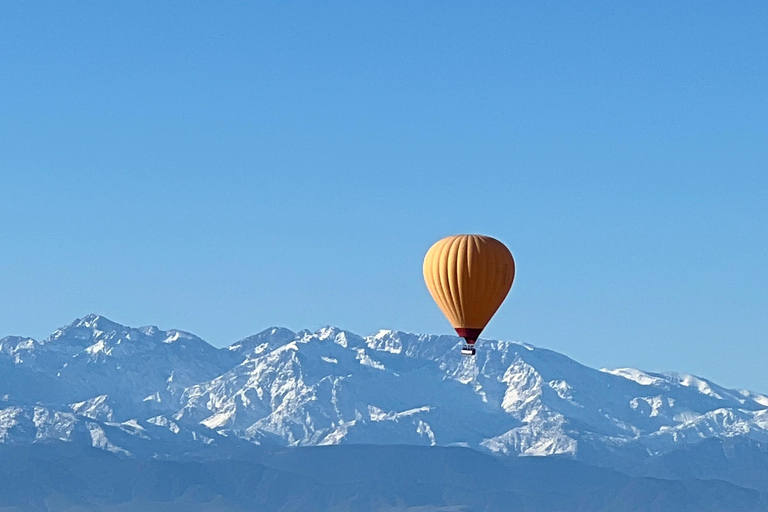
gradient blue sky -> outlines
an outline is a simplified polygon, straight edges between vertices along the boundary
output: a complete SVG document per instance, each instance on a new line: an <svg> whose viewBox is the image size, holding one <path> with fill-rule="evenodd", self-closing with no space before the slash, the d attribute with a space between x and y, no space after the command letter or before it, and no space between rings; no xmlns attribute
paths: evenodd
<svg viewBox="0 0 768 512"><path fill-rule="evenodd" d="M487 336L519 340L558 350L592 366L626 366L697 373L727 385L768 390L768 2L332 2L128 2L88 2L4 2L0 8L0 333L42 337L75 318L95 311L121 323L186 329L219 346L272 325L313 329L330 323L363 334L386 328L443 334L451 330L427 293L420 274L423 255L433 242L448 234L477 231L507 242L518 262L518 276L511 295L487 330Z"/></svg>

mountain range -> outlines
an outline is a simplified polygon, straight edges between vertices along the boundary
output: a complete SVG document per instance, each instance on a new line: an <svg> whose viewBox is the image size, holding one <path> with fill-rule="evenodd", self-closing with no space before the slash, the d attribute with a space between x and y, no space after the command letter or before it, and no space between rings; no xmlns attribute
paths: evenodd
<svg viewBox="0 0 768 512"><path fill-rule="evenodd" d="M629 368L594 370L556 352L513 341L479 340L477 357L460 356L460 338L383 330L365 337L333 327L297 332L274 327L219 349L190 333L153 327L126 327L98 315L88 315L61 328L42 341L14 335L0 339L0 448L16 455L24 450L86 450L87 457L113 457L122 464L196 464L193 472L242 453L271 453L313 453L309 447L331 446L356 456L385 446L422 461L425 453L477 454L508 467L547 459L552 464L574 464L586 472L603 471L622 486L654 481L720 482L744 493L753 510L762 510L762 493L768 492L768 396L746 390L727 389L701 377L684 374L647 372ZM470 509L493 510L492 502L469 505Z"/></svg>

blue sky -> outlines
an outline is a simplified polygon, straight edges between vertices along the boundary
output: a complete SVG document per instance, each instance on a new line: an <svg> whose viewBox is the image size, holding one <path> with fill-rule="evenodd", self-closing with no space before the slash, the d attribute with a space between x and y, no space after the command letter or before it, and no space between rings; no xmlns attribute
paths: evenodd
<svg viewBox="0 0 768 512"><path fill-rule="evenodd" d="M487 336L520 340L557 350L591 366L626 366L697 373L725 384L768 392L768 94L768 5L764 2L594 2L582 5L555 2L207 3L4 3L0 10L0 333L42 337L76 317L96 311L124 324L183 328L219 346L272 325L313 329L331 323L363 334L386 328L438 333L451 331L422 284L421 263L428 246L443 236L463 232L488 233L508 243L519 265L513 292L487 330Z"/></svg>

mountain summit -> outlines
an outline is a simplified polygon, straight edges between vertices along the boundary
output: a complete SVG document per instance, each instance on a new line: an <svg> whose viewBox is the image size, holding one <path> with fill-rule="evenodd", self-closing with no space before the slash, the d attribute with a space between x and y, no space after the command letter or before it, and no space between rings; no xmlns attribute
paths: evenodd
<svg viewBox="0 0 768 512"><path fill-rule="evenodd" d="M46 341L13 336L0 339L0 443L38 443L56 440L76 442L135 456L161 453L172 456L209 447L253 444L287 446L351 444L394 444L460 446L500 455L566 456L589 462L637 466L701 444L705 440L768 443L768 397L754 392L729 389L692 375L650 373L634 369L594 370L556 352L516 342L481 339L476 358L460 356L461 339L451 336L417 335L386 329L365 337L334 327L296 333L276 326L218 350L191 333L154 327L129 328L97 315L89 315L55 331Z"/></svg>

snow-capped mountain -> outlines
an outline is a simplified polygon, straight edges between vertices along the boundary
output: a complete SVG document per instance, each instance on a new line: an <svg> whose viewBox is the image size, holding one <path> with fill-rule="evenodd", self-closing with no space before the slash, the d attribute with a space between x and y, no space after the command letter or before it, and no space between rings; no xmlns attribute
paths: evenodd
<svg viewBox="0 0 768 512"><path fill-rule="evenodd" d="M481 340L476 358L461 357L458 337L419 335L383 330L368 337L329 327L313 332L272 328L218 350L192 334L153 327L129 328L91 314L60 329L41 342L19 336L0 339L0 443L30 443L56 439L84 443L123 454L179 454L214 446L229 446L248 443L270 445L397 444L463 446L503 455L563 455L594 462L610 457L637 460L660 456L707 439L742 439L768 444L768 397L753 392L727 389L700 377L677 374L654 374L633 369L595 370L552 351L517 342Z"/></svg>
<svg viewBox="0 0 768 512"><path fill-rule="evenodd" d="M0 382L0 396L7 394L12 399L25 403L53 403L58 404L88 401L106 395L109 406L128 416L138 414L159 403L162 410L178 405L178 398L188 386L215 377L239 361L237 355L213 347L194 335L178 330L162 331L153 326L131 328L120 325L98 315L89 315L55 331L49 338L40 342L27 338L11 337L0 339L0 375L4 377Z"/></svg>

